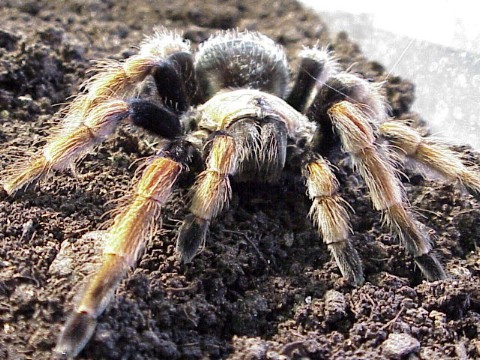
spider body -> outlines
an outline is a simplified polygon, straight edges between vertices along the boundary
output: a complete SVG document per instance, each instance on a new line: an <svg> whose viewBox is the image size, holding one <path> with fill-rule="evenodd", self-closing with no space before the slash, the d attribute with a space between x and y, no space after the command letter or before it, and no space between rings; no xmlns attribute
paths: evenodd
<svg viewBox="0 0 480 360"><path fill-rule="evenodd" d="M197 174L191 193L190 211L179 230L177 249L180 260L190 262L206 238L209 225L228 204L231 194L230 180L276 182L288 162L298 161L312 205L309 214L346 280L357 286L363 284L364 276L359 256L349 239L351 231L346 203L338 193L339 184L326 157L330 151L340 148L349 154L368 188L374 208L382 212L385 221L411 254L428 280L444 279L447 275L434 255L428 234L409 208L389 148L381 143L389 141L408 156L461 183L476 196L480 190L480 176L477 168L466 166L447 146L422 137L407 125L388 119L386 106L378 86L349 73L342 72L329 52L316 47L303 50L297 77L290 89L288 64L282 48L264 35L252 32L227 31L213 36L193 55L188 44L177 34L162 29L142 44L139 53L121 62L108 61L99 66L98 73L85 83L83 90L72 102L63 114L63 125L33 159L11 169L2 186L10 195L43 177L52 170L63 170L79 159L89 150L112 134L121 122L126 122L147 130L167 140L159 152L145 162L141 175L136 181L129 204L118 211L107 234L102 264L86 286L59 338L56 352L76 356L89 340L96 326L96 320L108 304L121 280L136 263L145 244L158 227L161 210L181 177L191 171ZM154 85L156 96L148 97L138 89L140 84Z"/></svg>

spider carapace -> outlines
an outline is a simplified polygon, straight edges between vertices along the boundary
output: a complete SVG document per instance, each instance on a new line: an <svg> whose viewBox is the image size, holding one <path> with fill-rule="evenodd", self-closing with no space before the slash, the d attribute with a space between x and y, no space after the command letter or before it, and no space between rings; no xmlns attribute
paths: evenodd
<svg viewBox="0 0 480 360"><path fill-rule="evenodd" d="M393 149L460 184L478 197L480 190L480 176L477 168L465 165L458 156L445 145L420 135L405 123L388 118L387 106L378 85L342 70L331 53L318 47L306 48L299 53L300 63L295 81L291 84L285 51L270 38L255 32L226 31L217 33L192 52L189 43L176 33L161 29L142 43L138 54L121 61L105 61L97 67L96 74L83 85L82 91L62 113L62 125L35 156L22 166L14 165L3 182L4 190L11 195L55 170L64 170L113 133L120 123L127 122L168 140L158 153L145 162L141 176L136 181L130 203L119 211L107 233L101 267L88 283L59 337L56 351L69 356L76 356L89 340L96 326L96 320L108 304L120 281L136 263L145 244L157 228L161 210L181 176L196 171L196 180L191 190L190 211L179 230L177 251L181 261L191 261L205 239L210 222L227 206L231 195L231 181L275 181L284 169L286 162L298 159L311 203L310 216L335 260L344 278L355 286L364 283L361 261L349 238L351 231L346 203L337 192L339 186L326 156L333 148L349 153L353 164L367 185L374 208L382 212L385 222L398 237L428 280L445 279L446 273L432 252L431 242L423 225L417 221L407 203L392 155ZM156 97L145 97L137 88L146 82L154 85Z"/></svg>

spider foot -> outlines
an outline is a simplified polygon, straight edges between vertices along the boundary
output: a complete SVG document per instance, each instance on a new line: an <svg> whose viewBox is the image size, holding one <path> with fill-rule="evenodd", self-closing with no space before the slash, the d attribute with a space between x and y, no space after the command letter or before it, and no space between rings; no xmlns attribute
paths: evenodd
<svg viewBox="0 0 480 360"><path fill-rule="evenodd" d="M446 279L447 275L444 270L442 266L436 257L432 253L428 253L420 256L415 257L414 260L417 265L421 270L423 274L428 281L434 281Z"/></svg>
<svg viewBox="0 0 480 360"><path fill-rule="evenodd" d="M349 240L344 242L334 243L328 244L329 249L335 259L344 279L351 285L357 287L363 285L365 280L362 267L361 261L359 256L356 250L353 246Z"/></svg>
<svg viewBox="0 0 480 360"><path fill-rule="evenodd" d="M179 254L179 258L182 263L189 263L195 256L200 246L204 244L209 223L209 221L200 218L192 214L187 215L179 232L176 248L177 253Z"/></svg>
<svg viewBox="0 0 480 360"><path fill-rule="evenodd" d="M64 328L59 337L54 352L60 355L71 357L76 357L88 342L93 334L97 322L91 315L85 312L75 312L68 320L65 325Z"/></svg>

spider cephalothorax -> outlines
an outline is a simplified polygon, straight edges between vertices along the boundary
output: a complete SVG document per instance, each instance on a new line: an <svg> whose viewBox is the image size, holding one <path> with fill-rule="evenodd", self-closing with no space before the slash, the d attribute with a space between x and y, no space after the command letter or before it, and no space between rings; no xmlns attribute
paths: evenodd
<svg viewBox="0 0 480 360"><path fill-rule="evenodd" d="M191 261L205 239L210 222L226 207L231 196L231 180L273 182L279 178L287 162L298 159L308 195L312 202L310 216L335 259L344 278L354 285L363 284L364 277L359 256L349 240L350 228L347 205L337 192L339 186L326 156L332 149L341 149L350 155L353 163L368 187L374 208L382 212L386 223L399 237L429 281L446 277L442 267L431 252L431 243L423 225L417 221L409 208L386 142L413 159L460 183L478 197L480 190L479 169L468 167L447 147L419 134L404 123L388 119L385 103L377 85L341 70L328 51L316 47L304 49L299 55L301 59L297 77L290 88L288 64L283 49L266 36L253 32L228 31L215 34L193 54L188 43L175 33L161 30L141 45L139 53L122 62L108 61L101 64L96 75L86 82L80 95L75 98L63 114L63 124L38 154L22 166L12 168L2 184L6 192L12 194L43 177L51 170L63 170L114 132L119 123L128 122L168 140L155 156L148 159L136 184L129 204L119 211L107 233L102 265L86 286L58 341L57 352L75 356L85 345L94 331L96 321L129 268L134 267L145 243L157 227L161 210L181 176L196 171L196 180L191 190L190 211L179 230L177 251L181 261ZM156 96L146 96L144 90L153 84Z"/></svg>

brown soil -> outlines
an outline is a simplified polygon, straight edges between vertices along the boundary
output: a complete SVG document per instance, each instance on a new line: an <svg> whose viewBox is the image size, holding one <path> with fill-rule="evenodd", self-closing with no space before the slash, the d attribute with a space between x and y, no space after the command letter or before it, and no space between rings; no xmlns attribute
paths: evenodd
<svg viewBox="0 0 480 360"><path fill-rule="evenodd" d="M352 205L353 240L363 259L367 283L357 290L344 285L337 268L306 216L310 205L299 177L289 173L277 186L236 186L231 205L212 226L205 250L188 266L178 264L174 255L174 237L179 223L186 214L186 190L178 190L163 213L163 233L157 234L134 271L122 283L116 297L99 320L97 330L80 357L86 359L217 359L354 358L463 359L480 357L480 255L477 247L480 236L480 203L449 184L429 181L407 170L411 182L404 179L409 198L431 230L438 253L452 277L447 281L424 283L410 256L386 233L357 176L340 161L339 169L343 197ZM0 139L2 143L1 168L43 144L60 104L77 91L93 59L110 58L121 59L135 53L135 46L158 25L179 29L194 43L202 42L217 29L237 28L261 31L285 46L295 70L295 54L304 45L331 43L343 66L374 80L386 80L386 71L380 64L367 60L346 35L329 35L323 22L291 0L271 1L157 1L72 0L59 2L4 0L0 12ZM29 190L12 198L0 193L0 359L49 359L59 331L71 308L75 291L98 257L100 243L87 233L100 228L105 214L115 206L112 201L125 193L135 172L134 161L153 153L152 140L139 131L125 127L80 164L77 178L70 173L58 174L35 190ZM384 84L394 117L410 117L423 124L419 116L408 112L414 97L412 83L392 75ZM480 155L463 149L466 158L480 164Z"/></svg>

